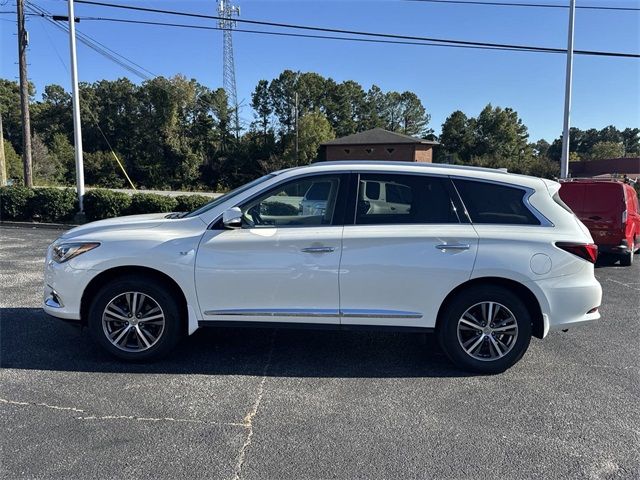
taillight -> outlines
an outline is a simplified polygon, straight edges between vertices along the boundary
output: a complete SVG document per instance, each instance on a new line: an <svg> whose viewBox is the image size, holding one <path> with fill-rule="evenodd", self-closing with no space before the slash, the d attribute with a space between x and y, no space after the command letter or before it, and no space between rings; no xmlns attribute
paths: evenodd
<svg viewBox="0 0 640 480"><path fill-rule="evenodd" d="M556 246L561 249L564 250L592 263L596 262L598 253L598 249L597 245L593 244L578 243L568 242L556 242Z"/></svg>
<svg viewBox="0 0 640 480"><path fill-rule="evenodd" d="M624 226L627 222L627 215L628 215L626 210L624 210L622 214L622 223Z"/></svg>

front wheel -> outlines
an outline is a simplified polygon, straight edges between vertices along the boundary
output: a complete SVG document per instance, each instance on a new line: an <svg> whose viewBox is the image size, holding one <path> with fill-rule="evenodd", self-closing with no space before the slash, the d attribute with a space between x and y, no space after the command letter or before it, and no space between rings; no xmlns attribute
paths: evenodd
<svg viewBox="0 0 640 480"><path fill-rule="evenodd" d="M150 360L162 357L172 349L180 338L180 311L172 293L165 285L150 278L139 276L130 276L126 278L116 279L104 286L97 294L89 309L88 324L91 335L99 344L114 356L127 360Z"/></svg>
<svg viewBox="0 0 640 480"><path fill-rule="evenodd" d="M441 347L454 364L463 369L485 374L500 373L511 367L521 359L529 346L531 335L531 315L520 298L507 289L497 286L476 286L463 291L456 295L443 312L438 325L438 336Z"/></svg>

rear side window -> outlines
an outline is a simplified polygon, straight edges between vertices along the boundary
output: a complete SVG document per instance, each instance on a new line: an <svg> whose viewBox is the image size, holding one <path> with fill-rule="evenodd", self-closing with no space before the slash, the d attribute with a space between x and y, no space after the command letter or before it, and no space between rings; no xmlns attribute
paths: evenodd
<svg viewBox="0 0 640 480"><path fill-rule="evenodd" d="M412 175L362 174L360 178L355 223L360 225L430 224L460 223L447 187L448 180L425 176ZM369 186L377 185L375 192L370 193Z"/></svg>
<svg viewBox="0 0 640 480"><path fill-rule="evenodd" d="M480 224L538 225L541 223L525 204L526 191L520 188L485 182L462 180L454 180L455 185L458 190L473 223Z"/></svg>

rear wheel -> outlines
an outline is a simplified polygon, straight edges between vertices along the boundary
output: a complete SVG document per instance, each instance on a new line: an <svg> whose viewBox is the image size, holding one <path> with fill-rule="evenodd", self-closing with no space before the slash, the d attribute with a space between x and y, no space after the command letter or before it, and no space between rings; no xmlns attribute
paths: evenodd
<svg viewBox="0 0 640 480"><path fill-rule="evenodd" d="M520 298L505 288L489 285L472 287L459 293L448 305L442 315L438 329L438 336L441 346L450 359L460 368L486 374L503 372L521 359L529 346L531 334L531 317L526 307Z"/></svg>
<svg viewBox="0 0 640 480"><path fill-rule="evenodd" d="M97 294L89 309L88 324L92 337L104 348L114 356L127 360L150 360L159 358L168 353L180 338L180 321L179 308L170 289L151 278L139 276L132 276L127 278L117 279L105 285Z"/></svg>
<svg viewBox="0 0 640 480"><path fill-rule="evenodd" d="M633 250L630 250L630 251L620 256L620 265L623 266L631 266L633 263L634 258L634 254Z"/></svg>

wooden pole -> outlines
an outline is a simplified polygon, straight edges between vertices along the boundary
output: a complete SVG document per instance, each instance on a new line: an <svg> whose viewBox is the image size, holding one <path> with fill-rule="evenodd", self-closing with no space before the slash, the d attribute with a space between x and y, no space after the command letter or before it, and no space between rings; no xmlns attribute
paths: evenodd
<svg viewBox="0 0 640 480"><path fill-rule="evenodd" d="M28 36L25 27L24 4L24 0L17 0L18 45L19 55L19 69L20 91L21 110L22 120L22 138L23 136L22 154L24 173L24 185L28 187L33 187L32 168L31 133L29 107L29 88L27 72L27 66L26 51L28 44Z"/></svg>
<svg viewBox="0 0 640 480"><path fill-rule="evenodd" d="M7 183L7 177L6 162L4 150L3 126L2 123L2 114L0 111L0 186L5 186Z"/></svg>

